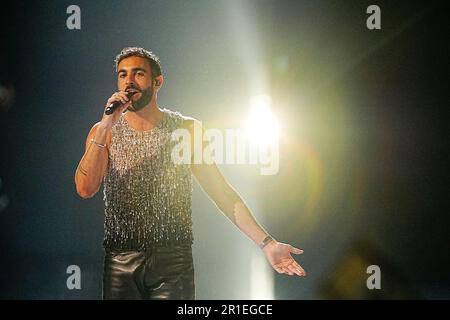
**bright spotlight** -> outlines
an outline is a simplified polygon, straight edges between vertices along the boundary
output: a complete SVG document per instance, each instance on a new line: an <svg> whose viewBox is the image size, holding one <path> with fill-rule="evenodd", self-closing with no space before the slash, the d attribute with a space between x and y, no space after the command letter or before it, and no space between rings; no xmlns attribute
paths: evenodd
<svg viewBox="0 0 450 320"><path fill-rule="evenodd" d="M266 95L259 95L252 98L250 102L250 111L245 126L245 131L250 143L260 146L268 146L277 142L279 137L279 127L278 122L271 110L271 97Z"/></svg>

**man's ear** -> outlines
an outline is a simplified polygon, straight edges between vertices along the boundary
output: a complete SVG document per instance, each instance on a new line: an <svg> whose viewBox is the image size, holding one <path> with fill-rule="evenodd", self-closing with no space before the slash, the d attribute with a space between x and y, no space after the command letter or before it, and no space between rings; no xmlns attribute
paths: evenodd
<svg viewBox="0 0 450 320"><path fill-rule="evenodd" d="M163 76L161 75L154 78L156 79L152 80L154 81L154 85L158 87L161 87L164 81Z"/></svg>

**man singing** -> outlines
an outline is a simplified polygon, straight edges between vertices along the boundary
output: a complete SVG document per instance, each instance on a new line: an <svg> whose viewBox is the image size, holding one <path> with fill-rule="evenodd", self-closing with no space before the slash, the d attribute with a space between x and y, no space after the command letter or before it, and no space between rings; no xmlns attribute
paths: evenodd
<svg viewBox="0 0 450 320"><path fill-rule="evenodd" d="M115 59L118 91L107 100L106 108L116 102L120 106L107 116L104 112L102 119L94 125L87 136L85 152L76 170L75 179L77 193L84 199L95 196L103 181L105 207L104 240L105 254L103 280L103 299L195 299L194 271L192 255L192 220L191 216L192 174L219 209L263 251L268 261L277 272L292 275L305 276L305 270L292 258L291 253L301 254L302 250L275 240L259 225L245 203L224 177L215 164L179 164L172 161L171 153L175 143L171 138L172 131L185 128L194 136L194 126L199 126L200 122L177 112L158 107L157 94L164 82L159 58L150 51L136 47L122 49Z"/></svg>

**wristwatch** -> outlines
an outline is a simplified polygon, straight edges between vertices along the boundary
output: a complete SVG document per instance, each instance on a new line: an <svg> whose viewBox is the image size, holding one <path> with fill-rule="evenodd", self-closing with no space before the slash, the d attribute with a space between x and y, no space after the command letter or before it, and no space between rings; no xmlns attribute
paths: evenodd
<svg viewBox="0 0 450 320"><path fill-rule="evenodd" d="M269 235L265 237L259 245L259 246L262 250L270 241L275 240Z"/></svg>

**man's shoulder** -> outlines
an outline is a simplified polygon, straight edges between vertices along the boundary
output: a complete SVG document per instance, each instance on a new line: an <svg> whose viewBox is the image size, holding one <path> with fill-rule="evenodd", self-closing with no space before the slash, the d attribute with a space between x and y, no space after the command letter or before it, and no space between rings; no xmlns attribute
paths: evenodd
<svg viewBox="0 0 450 320"><path fill-rule="evenodd" d="M183 122L192 124L198 122L196 123L200 123L200 121L190 116L183 116L185 115L182 116Z"/></svg>
<svg viewBox="0 0 450 320"><path fill-rule="evenodd" d="M198 120L190 116L184 116L183 114L182 119L182 126L185 128L190 130L194 128L195 125L201 125L201 122Z"/></svg>
<svg viewBox="0 0 450 320"><path fill-rule="evenodd" d="M170 113L178 119L181 123L181 127L187 129L192 130L196 124L201 126L201 121L193 117L182 114L181 112L172 110L165 108L165 111Z"/></svg>

